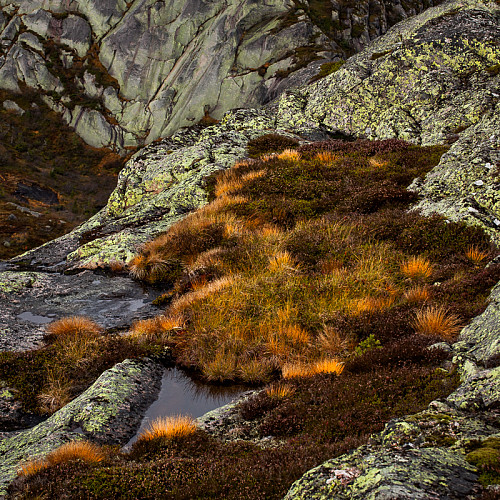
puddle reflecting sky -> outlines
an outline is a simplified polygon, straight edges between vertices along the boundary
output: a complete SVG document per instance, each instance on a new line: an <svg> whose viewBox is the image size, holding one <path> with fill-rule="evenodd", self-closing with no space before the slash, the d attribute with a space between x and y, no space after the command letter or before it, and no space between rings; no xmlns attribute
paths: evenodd
<svg viewBox="0 0 500 500"><path fill-rule="evenodd" d="M174 368L165 370L162 380L162 385L158 398L148 409L137 433L127 444L127 448L135 442L137 438L148 426L149 422L159 417L178 414L189 415L196 418L209 411L229 403L249 388L242 386L215 386L192 380L180 370Z"/></svg>

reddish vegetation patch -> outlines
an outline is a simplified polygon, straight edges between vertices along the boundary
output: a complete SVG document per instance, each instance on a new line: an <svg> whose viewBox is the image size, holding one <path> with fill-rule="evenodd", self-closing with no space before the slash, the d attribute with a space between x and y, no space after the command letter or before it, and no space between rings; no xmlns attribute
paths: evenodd
<svg viewBox="0 0 500 500"><path fill-rule="evenodd" d="M79 223L88 218L105 205L109 195L116 185L117 174L126 160L108 150L92 148L84 143L70 128L65 125L57 114L49 110L37 95L27 90L22 96L10 95L4 91L0 92L0 100L10 99L18 103L26 112L21 116L0 107L0 259L7 259L68 232ZM16 205L37 213L22 212Z"/></svg>

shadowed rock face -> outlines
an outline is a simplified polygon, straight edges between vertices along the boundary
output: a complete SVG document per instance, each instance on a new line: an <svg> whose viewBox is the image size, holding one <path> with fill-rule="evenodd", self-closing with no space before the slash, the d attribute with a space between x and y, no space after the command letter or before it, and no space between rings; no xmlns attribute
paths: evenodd
<svg viewBox="0 0 500 500"><path fill-rule="evenodd" d="M181 126L193 125L207 114L218 120L229 109L237 107L256 107L277 96L287 88L307 82L317 71L320 62L310 63L315 60L344 57L361 48L373 38L385 32L389 26L432 5L438 4L440 0L338 2L329 0L300 4L291 0L242 1L156 0L138 0L127 3L123 0L26 0L20 1L0 0L0 88L21 93L24 84L39 90L53 109L61 113L64 118L89 145L117 149L144 144L173 133Z"/></svg>

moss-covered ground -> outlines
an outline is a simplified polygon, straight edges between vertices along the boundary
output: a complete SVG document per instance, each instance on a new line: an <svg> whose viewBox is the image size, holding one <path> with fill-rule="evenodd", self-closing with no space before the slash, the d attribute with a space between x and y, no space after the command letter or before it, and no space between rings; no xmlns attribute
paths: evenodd
<svg viewBox="0 0 500 500"><path fill-rule="evenodd" d="M13 488L21 498L183 498L282 498L292 482L312 467L364 443L390 419L423 410L431 400L447 396L459 383L455 371L441 369L449 354L427 346L443 340L452 343L460 327L484 309L490 288L500 280L499 265L485 266L497 252L482 231L435 217L426 218L407 210L417 197L405 189L415 177L422 176L436 165L446 148L414 146L399 140L349 142L331 141L299 147L282 137L268 136L250 143L253 160L242 162L206 183L212 197L211 203L171 228L169 232L145 246L129 266L135 278L165 288L163 315L135 324L123 341L145 349L170 347L178 363L209 380L268 384L264 390L238 406L243 429L248 428L256 442L222 442L202 431L183 438L139 441L128 455L110 448L107 460L91 466L78 462L54 465L18 481ZM470 462L497 454L496 447L479 445L469 453Z"/></svg>

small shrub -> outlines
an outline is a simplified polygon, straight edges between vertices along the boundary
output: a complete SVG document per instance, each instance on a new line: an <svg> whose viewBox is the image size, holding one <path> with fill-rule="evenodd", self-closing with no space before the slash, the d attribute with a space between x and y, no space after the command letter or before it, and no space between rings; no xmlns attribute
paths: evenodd
<svg viewBox="0 0 500 500"><path fill-rule="evenodd" d="M355 355L360 356L366 352L373 349L381 349L382 346L379 340L375 338L375 337L372 333L371 335L359 343L355 350Z"/></svg>
<svg viewBox="0 0 500 500"><path fill-rule="evenodd" d="M414 323L414 327L417 333L425 335L440 337L448 341L453 340L462 328L460 320L456 315L450 314L446 308L442 306L432 306L417 312Z"/></svg>
<svg viewBox="0 0 500 500"><path fill-rule="evenodd" d="M160 439L170 440L184 438L193 434L197 431L197 424L191 417L179 415L176 416L162 417L156 419L150 423L149 429L139 436L138 441L148 441Z"/></svg>

